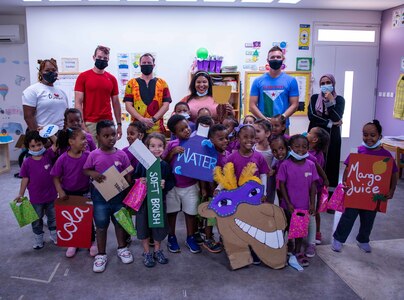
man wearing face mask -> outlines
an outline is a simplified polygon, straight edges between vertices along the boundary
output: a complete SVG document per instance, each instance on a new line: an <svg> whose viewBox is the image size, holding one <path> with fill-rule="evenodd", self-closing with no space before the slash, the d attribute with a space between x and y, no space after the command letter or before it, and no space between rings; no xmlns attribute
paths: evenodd
<svg viewBox="0 0 404 300"><path fill-rule="evenodd" d="M117 135L119 140L122 134L121 111L118 94L119 94L118 86L116 78L111 74L105 71L105 69L108 65L110 49L104 46L97 46L94 52L93 58L94 62L94 67L91 69L81 73L77 78L74 90L75 90L75 108L79 109L82 113L84 122L82 128L92 134L94 141L96 141L96 123L102 120L113 120L111 108L111 102L115 119L117 123Z"/></svg>
<svg viewBox="0 0 404 300"><path fill-rule="evenodd" d="M280 114L286 118L286 127L289 128L289 117L297 110L298 106L299 92L297 82L295 78L281 71L281 68L284 60L284 56L281 47L275 46L269 50L268 55L269 72L255 79L251 88L249 110L257 119L267 119L270 121L273 116Z"/></svg>
<svg viewBox="0 0 404 300"><path fill-rule="evenodd" d="M145 124L147 128L147 133L156 132L164 133L166 131L163 122L163 116L168 111L171 100L170 92L167 83L162 79L153 76L153 70L155 66L155 60L151 53L145 53L140 57L139 62L142 73L140 77L129 80L126 86L124 99L126 110L131 116L133 121L138 120Z"/></svg>
<svg viewBox="0 0 404 300"><path fill-rule="evenodd" d="M60 89L54 86L54 82L57 80L58 74L58 67L55 59L51 58L52 59L38 60L39 67L38 78L38 82L30 86L23 91L22 99L24 118L27 124L28 130L37 130L38 127L50 124L56 124L62 130L64 123L64 113L68 106L68 99L65 93Z"/></svg>

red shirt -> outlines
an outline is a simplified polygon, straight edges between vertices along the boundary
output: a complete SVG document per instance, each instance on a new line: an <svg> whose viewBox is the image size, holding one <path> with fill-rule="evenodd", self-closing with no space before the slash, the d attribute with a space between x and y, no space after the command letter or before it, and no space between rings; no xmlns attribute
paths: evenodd
<svg viewBox="0 0 404 300"><path fill-rule="evenodd" d="M100 74L96 73L91 69L80 74L77 78L74 91L84 92L83 107L83 118L85 122L93 122L95 123L101 120L112 120L111 101L111 97L119 94L117 81L114 76L107 72Z"/></svg>

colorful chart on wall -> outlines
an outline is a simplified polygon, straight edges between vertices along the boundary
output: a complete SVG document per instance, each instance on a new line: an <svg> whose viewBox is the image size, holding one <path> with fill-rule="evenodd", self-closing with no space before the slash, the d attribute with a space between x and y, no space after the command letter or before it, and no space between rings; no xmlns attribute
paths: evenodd
<svg viewBox="0 0 404 300"><path fill-rule="evenodd" d="M66 93L68 100L68 105L70 108L74 107L74 91L75 83L77 78L80 73L73 72L71 73L59 73L58 78L54 85L62 90Z"/></svg>
<svg viewBox="0 0 404 300"><path fill-rule="evenodd" d="M285 73L292 76L296 78L298 84L299 92L299 106L298 111L295 112L293 116L307 116L309 102L310 98L311 82L311 72L306 72L286 71ZM264 71L258 71L256 72L245 72L244 85L244 99L243 103L244 109L244 115L250 114L249 109L250 99L250 95L251 87L255 79L264 74Z"/></svg>

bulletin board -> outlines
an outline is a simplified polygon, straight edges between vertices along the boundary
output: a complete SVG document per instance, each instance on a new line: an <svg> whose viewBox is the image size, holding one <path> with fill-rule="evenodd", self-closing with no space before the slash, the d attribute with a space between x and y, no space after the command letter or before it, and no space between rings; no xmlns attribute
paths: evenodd
<svg viewBox="0 0 404 300"><path fill-rule="evenodd" d="M74 89L76 80L80 73L79 72L69 73L62 73L62 72L58 74L58 79L54 84L54 85L62 90L66 93L68 100L68 104L69 108L73 108L74 106Z"/></svg>
<svg viewBox="0 0 404 300"><path fill-rule="evenodd" d="M310 99L311 83L311 72L286 71L285 73L292 76L296 78L298 84L299 90L299 107L297 111L292 116L307 116L308 111L308 107ZM250 99L250 95L251 87L255 79L267 72L263 71L255 71L253 72L245 72L244 85L244 103L243 101L244 109L244 115L250 114L249 109Z"/></svg>

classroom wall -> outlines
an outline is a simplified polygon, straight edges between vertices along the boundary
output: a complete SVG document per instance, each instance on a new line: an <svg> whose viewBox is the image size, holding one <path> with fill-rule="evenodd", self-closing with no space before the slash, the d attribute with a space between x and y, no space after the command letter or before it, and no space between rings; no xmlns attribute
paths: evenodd
<svg viewBox="0 0 404 300"><path fill-rule="evenodd" d="M8 124L11 122L19 124L22 127L24 132L26 128L22 113L22 103L21 96L24 89L29 86L30 82L28 62L28 51L26 38L23 44L10 44L0 43L0 83L1 87L0 108L0 128L15 128L14 123L12 127ZM25 15L0 15L0 25L9 25L24 24L24 31L26 27ZM11 160L17 160L20 153L20 149L15 149L15 143L18 139L19 135L11 134L13 138L14 142L9 145Z"/></svg>
<svg viewBox="0 0 404 300"><path fill-rule="evenodd" d="M401 74L404 74L404 66L401 70L401 61L404 57L404 26L393 28L393 24L392 20L393 12L398 10L404 11L404 4L402 6L387 10L382 13L381 36L380 53L380 57L378 75L378 85L377 87L378 93L376 101L376 117L381 123L383 127L383 133L385 136L398 135L404 135L404 121L393 118L394 97L388 97L379 94L382 93L391 92L395 93L397 82Z"/></svg>

